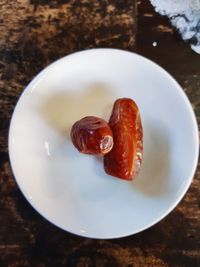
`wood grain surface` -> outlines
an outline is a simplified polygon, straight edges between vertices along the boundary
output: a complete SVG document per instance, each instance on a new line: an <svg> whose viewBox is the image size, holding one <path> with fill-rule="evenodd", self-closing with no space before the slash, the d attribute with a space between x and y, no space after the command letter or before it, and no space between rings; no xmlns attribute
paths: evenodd
<svg viewBox="0 0 200 267"><path fill-rule="evenodd" d="M103 267L143 267L147 266L156 267L168 266L181 267L193 267L200 266L200 168L198 168L192 184L187 194L175 210L159 223L147 230L135 235L125 238L109 240L96 240L74 236L57 228L45 220L30 206L21 193L14 180L9 162L7 145L8 129L12 112L18 98L27 84L40 70L53 61L72 52L93 47L115 47L138 52L155 61L168 70L178 81L182 85L192 104L200 125L200 55L195 54L172 27L166 17L162 17L155 12L147 0L138 1L136 11L136 2L132 0L91 0L14 0L0 0L0 126L0 267L24 267L28 266L39 267L63 267L90 267L94 266ZM138 20L136 15L138 11Z"/></svg>

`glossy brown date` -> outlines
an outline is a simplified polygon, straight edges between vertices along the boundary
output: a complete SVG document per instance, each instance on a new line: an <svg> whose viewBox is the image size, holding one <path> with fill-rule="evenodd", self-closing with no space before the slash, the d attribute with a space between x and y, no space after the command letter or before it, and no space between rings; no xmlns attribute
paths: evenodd
<svg viewBox="0 0 200 267"><path fill-rule="evenodd" d="M103 154L103 155L107 153L112 149L113 145L113 137L112 132L107 122L104 120L100 118L92 116L88 116L83 118L76 122L75 123L72 127L71 132L71 139L75 147L81 152L87 154Z"/></svg>
<svg viewBox="0 0 200 267"><path fill-rule="evenodd" d="M143 133L140 115L139 110L136 104L132 99L126 98L122 98L115 101L109 123L113 133L114 144L113 148L109 153L104 156L104 168L107 174L128 180L132 180L139 172L140 167L142 159L143 141Z"/></svg>

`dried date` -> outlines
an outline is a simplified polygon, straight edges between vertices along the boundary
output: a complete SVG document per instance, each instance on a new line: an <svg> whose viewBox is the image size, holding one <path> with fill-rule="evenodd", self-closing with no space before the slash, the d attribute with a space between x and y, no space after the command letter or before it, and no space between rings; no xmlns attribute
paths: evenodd
<svg viewBox="0 0 200 267"><path fill-rule="evenodd" d="M75 147L81 152L87 154L101 154L105 155L107 153L112 149L113 145L113 138L112 131L106 121L100 118L92 116L88 116L83 118L76 122L75 123L72 127L71 132L71 139Z"/></svg>
<svg viewBox="0 0 200 267"><path fill-rule="evenodd" d="M109 153L104 156L104 168L107 174L121 178L127 180L131 180L138 175L142 159L143 141L143 133L140 115L139 110L136 104L132 99L126 98L122 98L115 101L109 123L113 133L114 144L113 148Z"/></svg>

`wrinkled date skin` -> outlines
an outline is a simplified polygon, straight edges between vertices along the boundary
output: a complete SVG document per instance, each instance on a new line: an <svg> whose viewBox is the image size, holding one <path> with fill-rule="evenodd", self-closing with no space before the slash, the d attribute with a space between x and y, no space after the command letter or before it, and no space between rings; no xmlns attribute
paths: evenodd
<svg viewBox="0 0 200 267"><path fill-rule="evenodd" d="M138 175L141 164L142 159L143 141L143 133L140 115L139 110L135 102L131 99L126 98L122 98L115 101L110 119L109 124L113 132L114 145L112 150L104 157L104 168L107 174L121 178L127 180L131 180Z"/></svg>
<svg viewBox="0 0 200 267"><path fill-rule="evenodd" d="M112 131L106 121L100 118L92 116L87 116L76 122L75 123L72 127L71 132L71 139L75 147L81 152L87 154L100 154L104 155L110 151L112 149L113 145L113 136Z"/></svg>

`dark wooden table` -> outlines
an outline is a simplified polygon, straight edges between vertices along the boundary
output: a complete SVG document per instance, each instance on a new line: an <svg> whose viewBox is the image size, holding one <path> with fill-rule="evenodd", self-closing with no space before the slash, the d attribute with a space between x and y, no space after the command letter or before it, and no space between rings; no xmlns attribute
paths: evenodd
<svg viewBox="0 0 200 267"><path fill-rule="evenodd" d="M12 174L9 162L7 145L8 129L12 112L17 100L27 83L43 68L56 59L72 52L93 47L115 47L137 52L157 62L171 73L183 87L193 105L199 124L200 122L200 55L195 54L186 43L182 41L178 33L172 27L167 18L156 14L148 1L144 0L136 2L132 0L106 0L102 1L78 0L26 0L0 0L0 7L0 138L0 267L8 266L13 267L37 266L41 267L78 266L135 267L186 266L191 267L200 266L200 167L196 173L192 185L184 198L174 211L163 220L149 229L138 234L125 238L110 240L93 240L72 235L57 228L41 217L27 202L18 188ZM157 46L152 45L156 42Z"/></svg>

